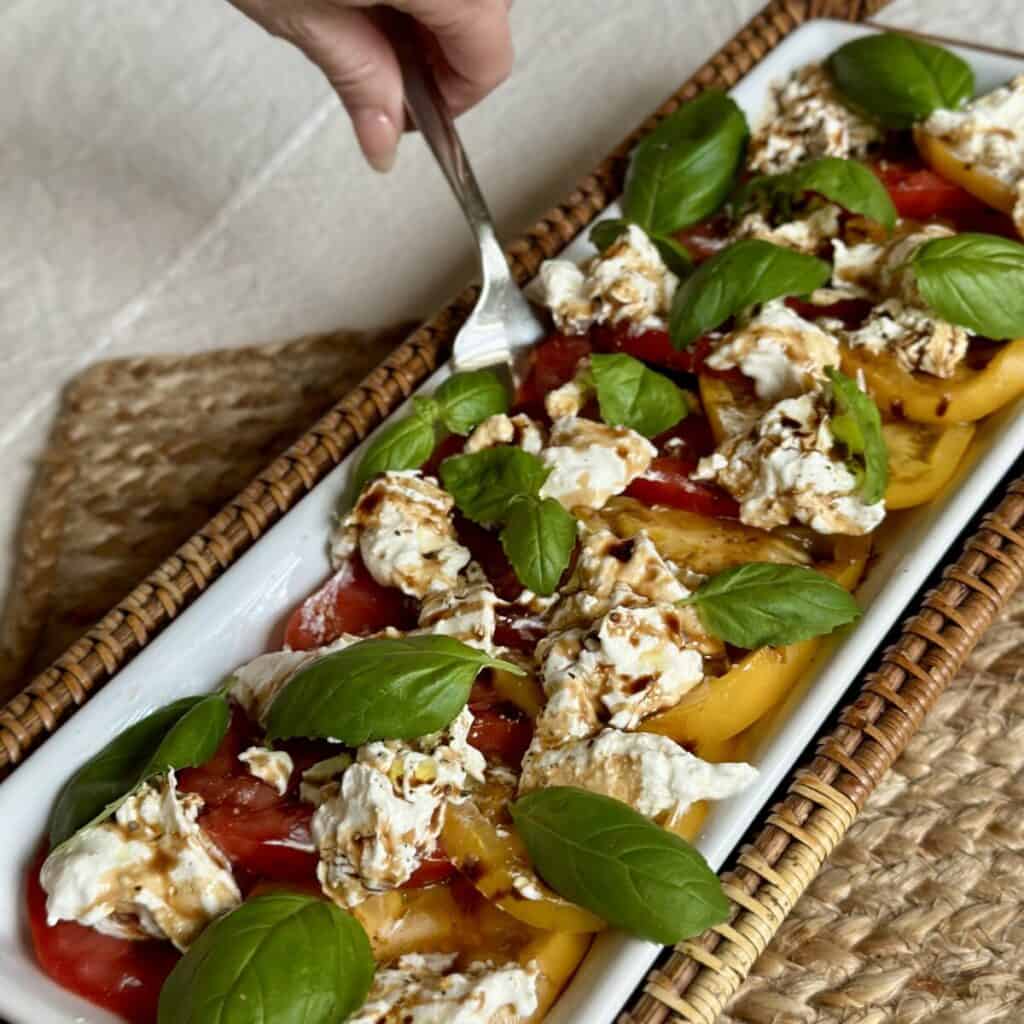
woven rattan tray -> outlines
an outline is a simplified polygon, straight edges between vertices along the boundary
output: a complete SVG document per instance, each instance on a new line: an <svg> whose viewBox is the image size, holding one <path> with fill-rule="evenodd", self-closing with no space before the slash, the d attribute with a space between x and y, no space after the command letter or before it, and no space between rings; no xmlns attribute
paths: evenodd
<svg viewBox="0 0 1024 1024"><path fill-rule="evenodd" d="M792 779L785 796L724 878L734 909L730 922L672 952L622 1019L650 1024L674 1016L689 1021L713 1021L886 771L981 635L1024 577L1024 482L1014 483L898 637L830 733L819 741L817 756ZM53 664L0 711L0 778L107 681L339 462L348 451L443 360L451 340L476 294L470 289L418 330L364 381ZM775 1L720 51L630 138L624 141L572 195L508 250L520 282L532 276L541 260L556 253L619 193L628 152L637 137L706 85L731 87L803 20L824 16L860 19L882 7L882 3L804 3Z"/></svg>

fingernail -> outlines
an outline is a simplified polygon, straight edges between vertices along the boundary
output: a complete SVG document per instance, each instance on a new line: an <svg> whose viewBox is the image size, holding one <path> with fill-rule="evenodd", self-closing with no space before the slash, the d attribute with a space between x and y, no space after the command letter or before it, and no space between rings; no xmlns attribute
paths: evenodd
<svg viewBox="0 0 1024 1024"><path fill-rule="evenodd" d="M383 110L376 108L361 108L352 113L353 125L361 148L372 168L381 173L387 173L394 165L398 136L398 130L392 118Z"/></svg>

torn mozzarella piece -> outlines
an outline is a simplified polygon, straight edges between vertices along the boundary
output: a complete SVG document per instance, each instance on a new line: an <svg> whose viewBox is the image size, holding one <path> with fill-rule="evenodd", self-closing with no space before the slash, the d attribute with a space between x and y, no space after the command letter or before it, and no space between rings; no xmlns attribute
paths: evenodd
<svg viewBox="0 0 1024 1024"><path fill-rule="evenodd" d="M349 1024L509 1024L529 1018L537 1008L537 971L511 963L499 965L487 962L476 962L456 971L456 954L407 954L391 965L379 968L364 1005L349 1020Z"/></svg>
<svg viewBox="0 0 1024 1024"><path fill-rule="evenodd" d="M615 427L584 418L570 417L557 421L552 428L548 445L540 456L550 472L540 491L541 498L554 498L569 510L576 507L600 508L611 497L623 492L634 478L645 472L656 454L656 448L640 434L626 427Z"/></svg>
<svg viewBox="0 0 1024 1024"><path fill-rule="evenodd" d="M590 361L588 356L580 362L572 379L546 395L544 404L547 415L554 421L568 417L577 416L581 411L593 392L594 388L589 373Z"/></svg>
<svg viewBox="0 0 1024 1024"><path fill-rule="evenodd" d="M754 382L756 394L759 398L771 401L798 395L812 386L826 380L825 367L839 366L839 347L835 338L799 315L781 300L765 303L760 311L724 338L707 358L707 365L718 370L737 368Z"/></svg>
<svg viewBox="0 0 1024 1024"><path fill-rule="evenodd" d="M827 241L837 238L840 233L840 207L830 203L812 210L792 221L773 226L760 211L751 211L742 218L731 231L731 239L736 240L754 238L810 255L816 254Z"/></svg>
<svg viewBox="0 0 1024 1024"><path fill-rule="evenodd" d="M518 414L510 417L506 414L496 414L482 421L469 436L463 450L468 454L503 444L514 444L530 454L539 455L545 443L545 435L542 426L524 414Z"/></svg>
<svg viewBox="0 0 1024 1024"><path fill-rule="evenodd" d="M500 602L492 586L485 578L471 580L460 579L456 587L449 591L429 594L424 598L420 611L418 632L451 636L469 645L491 653L495 652L494 639L496 624L496 610Z"/></svg>
<svg viewBox="0 0 1024 1024"><path fill-rule="evenodd" d="M550 310L558 329L568 334L583 334L595 323L626 324L635 329L666 329L667 318L679 279L665 265L657 248L640 227L632 224L604 253L580 267L568 260L548 260L541 264L536 286L532 290L539 301Z"/></svg>
<svg viewBox="0 0 1024 1024"><path fill-rule="evenodd" d="M423 476L417 471L386 472L366 486L352 511L341 524L333 540L332 559L337 567L358 550L369 572L380 585L397 587L408 595L421 599L429 593L448 590L455 585L459 573L470 560L470 552L457 541L452 517L454 501L433 478Z"/></svg>
<svg viewBox="0 0 1024 1024"><path fill-rule="evenodd" d="M406 882L434 849L443 826L447 802L461 799L468 779L482 781L485 768L484 756L467 742L474 716L466 707L446 731L409 743L395 740L369 743L359 749L338 783L321 792L321 801L313 817L312 834L320 856L317 875L325 894L344 908L356 906L372 893L397 888Z"/></svg>
<svg viewBox="0 0 1024 1024"><path fill-rule="evenodd" d="M891 299L872 309L872 313L860 328L846 333L844 341L852 347L862 347L875 354L889 352L894 355L899 365L909 372L920 372L947 379L953 376L957 366L965 359L969 344L969 332L961 327L936 318L926 311L907 305L898 299Z"/></svg>
<svg viewBox="0 0 1024 1024"><path fill-rule="evenodd" d="M629 733L608 729L592 738L574 741L552 749L531 748L524 760L520 786L521 795L536 789L557 786L574 786L620 800L651 819L678 819L695 802L707 799L715 800L727 798L741 791L757 779L757 769L745 763L710 764L691 754L668 737L649 733Z"/></svg>
<svg viewBox="0 0 1024 1024"><path fill-rule="evenodd" d="M196 794L178 794L174 771L143 785L122 802L113 817L97 825L83 828L49 855L42 868L39 881L47 894L47 922L51 926L62 920L75 921L108 935L128 939L165 938L184 951L210 921L242 903L228 860L195 822L204 801Z"/></svg>
<svg viewBox="0 0 1024 1024"><path fill-rule="evenodd" d="M537 644L536 656L541 665L542 683L548 700L536 722L535 746L552 746L571 738L591 737L607 723L616 729L633 730L649 715L672 706L703 679L703 656L686 630L686 616L672 604L637 604L635 596L624 587L613 592L613 608L589 627L577 627L554 633Z"/></svg>
<svg viewBox="0 0 1024 1024"><path fill-rule="evenodd" d="M748 153L748 167L757 173L772 174L790 171L804 161L822 157L858 158L865 156L872 145L880 139L881 133L875 125L852 110L843 103L826 69L817 63L799 68L784 82L774 86L771 102L759 127L752 137Z"/></svg>
<svg viewBox="0 0 1024 1024"><path fill-rule="evenodd" d="M741 522L768 530L797 519L820 533L861 535L875 529L886 515L883 501L868 506L858 494L858 480L844 464L834 446L826 391L820 390L776 403L747 434L728 439L713 454L701 459L693 479L715 481L739 501Z"/></svg>
<svg viewBox="0 0 1024 1024"><path fill-rule="evenodd" d="M238 755L238 759L246 765L250 774L274 788L279 795L283 795L287 790L294 766L291 756L285 751L253 745Z"/></svg>

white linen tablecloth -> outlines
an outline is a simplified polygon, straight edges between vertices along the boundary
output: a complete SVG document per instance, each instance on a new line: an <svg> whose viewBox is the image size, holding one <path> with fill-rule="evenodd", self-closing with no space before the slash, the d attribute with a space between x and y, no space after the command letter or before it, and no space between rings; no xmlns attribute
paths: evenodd
<svg viewBox="0 0 1024 1024"><path fill-rule="evenodd" d="M6 85L0 98L0 598L8 581L19 514L64 384L96 360L132 355L179 354L285 338L341 326L372 327L427 313L460 288L473 273L471 245L459 213L419 138L405 138L395 172L384 178L365 168L336 101L318 71L287 45L265 34L221 0L0 0L0 60ZM518 60L512 77L490 100L461 120L463 135L503 236L510 237L532 222L763 5L761 0L519 0L512 12ZM1024 50L1024 16L1017 0L898 0L881 15L884 23Z"/></svg>

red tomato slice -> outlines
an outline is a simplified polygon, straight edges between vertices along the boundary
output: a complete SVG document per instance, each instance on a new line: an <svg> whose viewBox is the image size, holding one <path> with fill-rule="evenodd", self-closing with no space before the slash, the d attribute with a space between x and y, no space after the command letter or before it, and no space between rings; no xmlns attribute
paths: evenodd
<svg viewBox="0 0 1024 1024"><path fill-rule="evenodd" d="M818 305L791 297L784 300L785 304L805 319L812 321L819 318L831 318L841 320L847 329L854 329L862 324L874 306L870 300L857 298L845 299L826 305Z"/></svg>
<svg viewBox="0 0 1024 1024"><path fill-rule="evenodd" d="M406 889L422 888L449 880L457 874L457 870L439 845L429 856L425 858L401 888Z"/></svg>
<svg viewBox="0 0 1024 1024"><path fill-rule="evenodd" d="M517 577L502 547L497 533L492 532L456 513L455 526L458 539L470 552L473 558L479 565L501 599L507 601L514 600L524 589Z"/></svg>
<svg viewBox="0 0 1024 1024"><path fill-rule="evenodd" d="M46 922L46 896L39 882L39 870L47 852L44 848L30 867L27 877L27 902L31 939L37 960L43 971L62 987L73 992L134 1024L151 1024L156 1020L159 995L164 982L181 956L170 943L158 941L131 941L104 935L90 928L71 922L61 922L51 928Z"/></svg>
<svg viewBox="0 0 1024 1024"><path fill-rule="evenodd" d="M438 444L431 456L421 469L424 475L439 477L440 464L447 458L461 453L467 439L458 435L451 434Z"/></svg>
<svg viewBox="0 0 1024 1024"><path fill-rule="evenodd" d="M917 220L927 220L939 217L954 217L961 214L975 214L988 208L984 203L961 187L946 180L919 161L909 160L897 162L882 160L871 167L884 183L900 216Z"/></svg>
<svg viewBox="0 0 1024 1024"><path fill-rule="evenodd" d="M709 422L703 415L692 414L687 416L672 428L652 439L659 452L691 463L691 469L695 467L700 458L713 452L717 446Z"/></svg>
<svg viewBox="0 0 1024 1024"><path fill-rule="evenodd" d="M533 722L523 711L510 703L502 701L497 703L469 704L474 720L467 740L490 760L496 760L515 768L519 767L533 736Z"/></svg>
<svg viewBox="0 0 1024 1024"><path fill-rule="evenodd" d="M644 475L635 479L626 490L625 494L649 505L663 505L686 510L706 517L735 519L739 518L739 506L733 498L714 485L691 480L690 475L694 468L694 463L686 459L669 456L654 458L649 469Z"/></svg>
<svg viewBox="0 0 1024 1024"><path fill-rule="evenodd" d="M678 349L673 345L668 332L659 330L647 330L635 333L631 332L627 325L596 325L590 332L594 350L602 353L623 352L643 361L659 367L680 372L693 373L699 372L704 360L710 349L710 340L702 337L690 348Z"/></svg>
<svg viewBox="0 0 1024 1024"><path fill-rule="evenodd" d="M329 644L345 633L364 635L392 626L404 629L414 628L416 620L409 601L397 588L383 587L374 580L357 553L317 591L305 600L290 617L285 634L285 644L295 650L308 650Z"/></svg>
<svg viewBox="0 0 1024 1024"><path fill-rule="evenodd" d="M729 233L730 227L727 217L719 215L678 232L674 236L689 252L695 261L699 263L713 256L729 244Z"/></svg>
<svg viewBox="0 0 1024 1024"><path fill-rule="evenodd" d="M547 394L572 379L579 361L591 352L591 343L587 337L554 334L537 345L529 354L529 363L525 378L516 397L516 407L533 414L542 412L544 399Z"/></svg>

